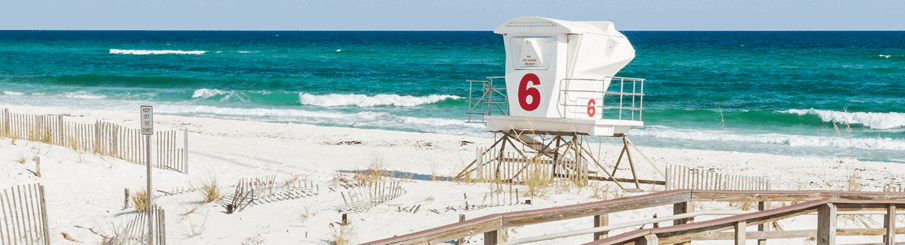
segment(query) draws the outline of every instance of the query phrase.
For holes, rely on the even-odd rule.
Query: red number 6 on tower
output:
[[[587,112],[588,116],[593,118],[596,113],[596,106],[595,108],[596,103],[594,99],[590,99],[588,103]]]
[[[521,80],[519,84],[518,93],[518,101],[521,108],[527,111],[532,111],[538,108],[540,104],[540,94],[539,90],[533,87],[528,88],[528,83],[530,82],[534,85],[540,85],[540,80],[538,76],[532,73],[527,73]],[[530,95],[531,99],[532,99],[530,103],[526,100]]]

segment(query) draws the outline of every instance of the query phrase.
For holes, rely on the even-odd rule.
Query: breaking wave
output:
[[[890,112],[886,113],[864,112],[844,112],[828,110],[809,109],[805,110],[793,109],[780,112],[787,113],[801,115],[811,114],[812,115],[817,115],[822,121],[829,122],[856,124],[860,124],[872,129],[891,129],[905,127],[905,113]]]
[[[851,147],[864,149],[905,150],[905,140],[901,139],[883,138],[857,138],[816,136],[804,135],[792,135],[775,133],[763,134],[736,134],[726,131],[712,130],[677,129],[663,126],[654,126],[636,129],[631,130],[631,135],[648,136],[659,138],[685,140],[710,141],[725,141],[748,142],[787,145],[794,147],[830,147],[847,148]]]
[[[389,105],[401,107],[408,107],[434,103],[448,99],[460,99],[460,96],[448,95],[433,95],[417,97],[415,96],[403,96],[392,94],[380,94],[372,96],[353,94],[341,94],[313,95],[305,93],[299,93],[299,102],[304,105],[310,105],[326,107],[349,106],[365,107],[382,106],[387,106]]]
[[[111,54],[121,54],[144,55],[150,55],[173,54],[177,54],[198,55],[202,55],[208,51],[194,51],[172,50],[128,50],[114,49],[110,49],[109,52]]]

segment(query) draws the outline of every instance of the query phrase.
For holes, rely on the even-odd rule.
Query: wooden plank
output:
[[[600,201],[596,202],[543,209],[522,211],[503,214],[503,228],[510,228],[528,225],[590,216],[609,213],[653,207],[678,203],[688,201],[690,198],[688,191],[681,190],[677,191],[666,191],[646,195],[613,200]]]
[[[603,181],[613,181],[630,183],[634,183],[636,179],[616,178],[612,178],[601,176],[588,176],[588,180]],[[652,180],[638,179],[638,182],[643,184],[664,185],[666,184],[666,181]],[[561,174],[557,174],[556,177],[564,178],[568,176]]]
[[[14,227],[11,231],[10,223],[9,221],[12,216],[13,215],[11,211],[7,212],[7,210],[12,210],[10,201],[8,197],[7,190],[3,188],[3,196],[0,196],[0,204],[6,204],[4,205],[0,205],[0,210],[4,217],[3,221],[4,227],[6,231],[6,244],[13,244],[11,239],[14,237],[13,233],[15,232]],[[6,209],[2,209],[5,205]],[[0,235],[0,239],[4,238]]]
[[[810,230],[795,230],[773,231],[750,231],[746,232],[746,237],[749,239],[778,239],[815,237],[818,234],[816,229]],[[836,228],[836,236],[878,236],[886,233],[886,229],[875,228],[859,229],[840,229]],[[691,237],[692,240],[697,241],[720,240],[733,240],[735,236],[734,232],[715,232],[713,233],[702,233]],[[905,234],[905,228],[896,228],[896,234]]]

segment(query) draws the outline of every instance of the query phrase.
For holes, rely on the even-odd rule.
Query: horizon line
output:
[[[335,31],[358,31],[362,32],[375,31],[393,31],[404,32],[408,31],[415,32],[419,31],[450,32],[481,32],[488,31],[492,32],[494,30],[469,30],[465,29],[459,30],[451,30],[411,29],[407,30],[381,29],[367,30],[345,29],[337,29],[333,30],[323,29],[311,29],[305,30],[301,29],[295,30],[275,29],[271,30],[263,29],[256,30],[252,29],[0,29],[0,31],[222,31],[226,32],[231,31],[245,31],[249,32],[258,31],[290,32],[295,31],[322,31],[326,32]],[[814,29],[810,30],[806,29],[784,30],[757,29],[745,30],[722,30],[718,29],[714,30],[669,30],[647,29],[638,29],[634,30],[618,30],[621,31],[659,31],[666,32],[675,31],[694,32],[723,31],[727,32],[736,31],[742,32],[747,31],[781,32],[786,31],[813,31],[817,32],[828,31],[876,31],[905,31],[905,29],[900,30],[890,29],[859,30],[853,29],[844,30]]]

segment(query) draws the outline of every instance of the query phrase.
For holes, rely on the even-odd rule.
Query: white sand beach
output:
[[[341,216],[339,210],[345,206],[341,192],[345,191],[336,180],[343,172],[367,169],[370,162],[380,159],[388,170],[420,176],[453,176],[474,159],[476,147],[487,147],[494,141],[490,138],[381,130],[159,115],[155,115],[155,130],[189,130],[188,174],[158,169],[153,169],[153,181],[156,190],[170,190],[183,187],[196,186],[215,178],[224,195],[232,195],[233,189],[228,187],[240,179],[272,175],[280,180],[299,175],[315,184],[316,194],[307,197],[252,206],[230,215],[221,204],[202,202],[202,194],[198,192],[168,195],[158,192],[157,204],[166,210],[166,235],[168,244],[330,244]],[[45,186],[52,244],[98,244],[135,215],[134,209],[123,209],[123,189],[140,190],[146,182],[144,166],[111,157],[20,139],[0,138],[0,188],[39,182]],[[493,213],[535,209],[594,201],[591,187],[550,188],[548,196],[532,198],[533,205],[505,205],[465,211],[463,193],[470,204],[488,203],[489,184],[472,184],[416,178],[400,180],[406,194],[361,212],[349,213],[352,244],[390,237],[457,222],[460,213],[470,219]],[[673,164],[725,173],[767,177],[773,190],[846,190],[848,178],[855,174],[864,191],[880,191],[885,185],[898,185],[905,177],[905,169],[900,164],[829,158],[785,156],[714,150],[710,151],[645,147],[643,142],[635,142],[658,167]],[[54,108],[6,106],[11,112],[33,114],[66,114],[63,120],[87,122],[101,120],[134,128],[138,128],[138,107],[135,113],[59,109]],[[591,219],[575,219],[517,228],[510,231],[510,240],[593,226]],[[610,216],[611,223],[649,217],[654,212],[661,216],[673,214],[668,207],[617,213]],[[805,216],[797,219],[779,222],[786,229],[814,229],[817,216]],[[641,158],[636,157],[635,163],[641,176],[648,179],[660,179],[655,170]],[[621,145],[602,145],[604,163],[610,167],[614,164]],[[590,234],[563,239],[547,241],[542,244],[572,244],[590,242]],[[703,209],[738,210],[723,204],[701,203]],[[35,177],[33,157],[40,157],[42,177]],[[810,244],[803,239],[780,240],[772,244]],[[839,227],[863,227],[863,223],[841,220]],[[838,242],[879,242],[879,237],[868,241],[839,237]],[[468,243],[479,244],[483,238],[479,235],[466,239]],[[419,205],[419,212],[398,211]],[[663,190],[662,186],[655,187],[644,185],[643,190]],[[616,234],[636,229],[631,228],[610,232]],[[64,239],[63,232],[79,242]],[[528,187],[516,185],[524,194]],[[879,221],[883,215],[873,215],[873,220]],[[873,228],[883,227],[881,223],[871,224]],[[613,185],[602,181],[599,185]],[[620,171],[623,176],[631,171]],[[722,244],[717,242],[695,244]]]

